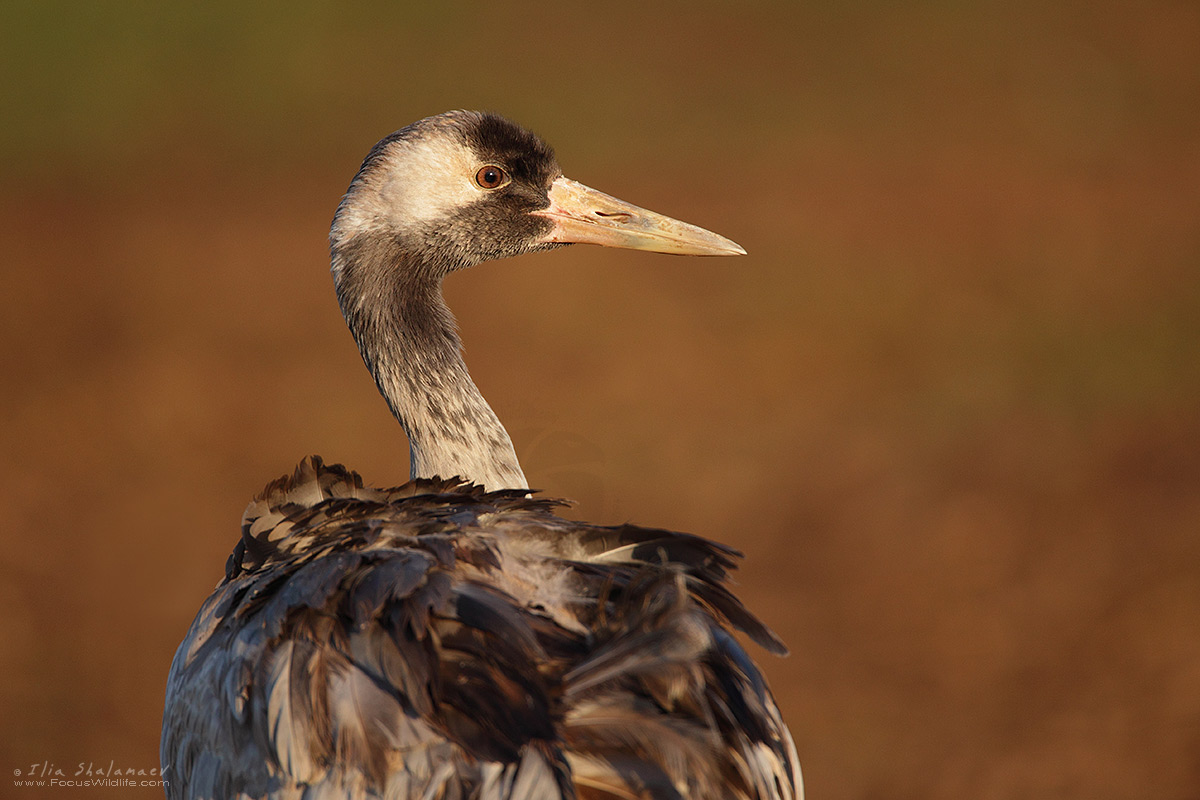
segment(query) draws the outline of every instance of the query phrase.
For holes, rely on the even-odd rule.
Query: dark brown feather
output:
[[[724,624],[771,643],[774,637],[723,585],[738,555],[727,547],[690,535],[626,526],[607,529],[553,516],[554,502],[447,481],[417,481],[389,490],[371,490],[353,473],[314,457],[303,461],[292,476],[272,482],[250,506],[225,580],[202,609],[172,663],[162,746],[170,797],[290,797],[308,787],[347,797],[399,796],[494,797],[789,797],[796,774],[792,744],[763,678]],[[238,757],[214,760],[208,742],[234,743]],[[557,589],[537,581],[549,568],[561,577]]]

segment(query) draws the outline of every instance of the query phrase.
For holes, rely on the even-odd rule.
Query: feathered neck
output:
[[[333,272],[339,304],[363,358],[385,400],[409,437],[412,478],[461,477],[491,489],[527,489],[527,484],[507,432],[470,377],[461,355],[461,344],[451,312],[443,300],[441,282],[447,266],[420,260],[397,238],[358,236],[335,242],[332,251]]]

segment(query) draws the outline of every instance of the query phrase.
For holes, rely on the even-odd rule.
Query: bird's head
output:
[[[571,243],[587,243],[668,253],[703,255],[737,255],[746,252],[732,241],[698,227],[634,206],[563,177],[552,149],[537,136],[498,115],[455,110],[422,120],[382,139],[369,153],[338,209],[330,234],[336,278],[348,252],[385,246],[409,255],[408,268],[424,270],[437,279],[454,270],[485,261]]]

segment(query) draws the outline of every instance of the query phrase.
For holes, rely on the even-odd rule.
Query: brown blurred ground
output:
[[[743,243],[752,255],[738,260],[693,260],[579,248],[479,268],[448,283],[476,379],[511,429],[533,484],[576,500],[580,517],[667,525],[726,540],[747,552],[742,594],[792,645],[788,660],[762,659],[795,733],[812,798],[1200,798],[1200,47],[1200,13],[1194,4],[912,7],[612,3],[461,12],[215,3],[196,10],[16,2],[0,28],[4,98],[0,198],[4,308],[0,320],[0,721],[0,773],[41,762],[156,767],[162,691],[173,648],[222,569],[247,498],[310,451],[352,465],[376,484],[402,482],[408,466],[404,439],[378,399],[338,315],[327,274],[325,231],[337,198],[373,140],[416,117],[458,106],[500,109],[551,139],[568,174],[637,203],[711,227]],[[59,797],[69,790],[3,789],[2,797]]]

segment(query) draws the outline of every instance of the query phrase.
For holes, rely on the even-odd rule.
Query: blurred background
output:
[[[247,499],[309,452],[348,464],[379,486],[407,479],[407,445],[365,372],[337,309],[328,274],[326,231],[338,199],[373,142],[410,121],[457,106],[500,111],[548,138],[568,175],[624,199],[723,232],[749,249],[748,258],[699,260],[579,247],[481,267],[447,281],[475,378],[509,428],[533,486],[577,501],[574,516],[687,529],[745,550],[740,593],[793,648],[786,660],[757,651],[795,734],[811,798],[1200,798],[1200,7],[1193,3],[631,3],[97,3],[8,0],[0,11],[0,420],[0,773],[36,765],[155,768],[165,676],[176,645],[223,570]],[[5,797],[59,797],[64,790],[11,789]]]

